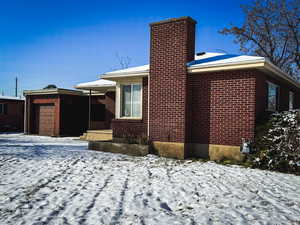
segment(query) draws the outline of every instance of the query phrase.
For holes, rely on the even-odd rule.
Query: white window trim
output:
[[[289,91],[289,110],[293,110],[295,107],[295,93],[293,91]],[[292,108],[290,107],[291,105],[290,99],[291,101],[290,97],[292,96]]]
[[[267,108],[266,106],[267,110],[267,111],[274,112],[278,111],[279,106],[280,102],[279,103],[280,99],[280,86],[269,81],[267,81]],[[274,110],[275,109],[270,109],[269,106],[269,85],[271,85],[275,87],[278,91],[276,99],[276,109]]]
[[[119,119],[137,120],[142,120],[143,110],[143,88],[142,81],[125,81],[121,82],[118,82],[116,85],[116,118]],[[121,110],[122,104],[122,90],[121,90],[123,85],[140,85],[141,87],[141,101],[140,108],[141,116],[139,117],[123,117],[122,114],[122,108]]]

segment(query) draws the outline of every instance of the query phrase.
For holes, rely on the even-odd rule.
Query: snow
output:
[[[16,100],[23,101],[25,98],[24,97],[20,97],[8,96],[0,95],[0,99],[9,100]]]
[[[106,77],[104,76],[117,75],[123,74],[124,75],[128,74],[145,73],[149,73],[149,65],[144,65],[142,66],[132,67],[124,69],[112,71],[110,72],[108,72],[102,75],[103,77],[104,78]]]
[[[240,55],[231,54],[217,53],[207,53],[199,56],[195,56],[195,60],[189,63],[188,64],[189,67],[209,66],[214,66],[223,65],[234,64],[243,63],[248,62],[246,63],[252,62],[263,61],[266,59],[263,57],[258,56]]]
[[[25,136],[21,134],[0,134],[0,224],[97,224],[161,224],[292,224],[300,224],[300,180],[298,176],[244,168],[237,166],[225,166],[214,163],[188,160],[184,161],[161,158],[151,155],[144,157],[132,157],[124,155],[99,152],[87,150],[87,143],[80,141],[76,138],[57,138],[34,136]]]

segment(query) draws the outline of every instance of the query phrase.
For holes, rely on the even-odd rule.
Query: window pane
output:
[[[278,89],[276,85],[269,83],[268,84],[268,109],[270,110],[274,110],[274,112],[277,108],[277,105],[278,101],[277,103],[278,93]]]
[[[3,110],[4,112],[3,108],[3,104],[0,104],[0,114],[4,114],[4,113]]]
[[[122,110],[122,116],[125,117],[130,117],[131,115],[131,85],[126,85],[122,86],[122,107],[121,112]]]
[[[294,93],[293,92],[289,92],[289,108],[291,111],[294,107]]]
[[[132,117],[140,117],[141,115],[141,85],[133,85],[132,91],[133,89],[132,98]]]

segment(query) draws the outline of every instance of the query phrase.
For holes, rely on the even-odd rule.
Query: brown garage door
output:
[[[52,136],[54,135],[54,125],[55,113],[55,109],[54,104],[40,104],[42,105],[37,105],[36,110],[36,128],[37,132],[39,135]]]

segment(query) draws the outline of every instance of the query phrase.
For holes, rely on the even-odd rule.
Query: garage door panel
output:
[[[54,135],[54,131],[55,115],[55,109],[54,104],[41,104],[37,106],[37,120],[36,118],[37,124],[37,130],[39,135],[52,136]]]

